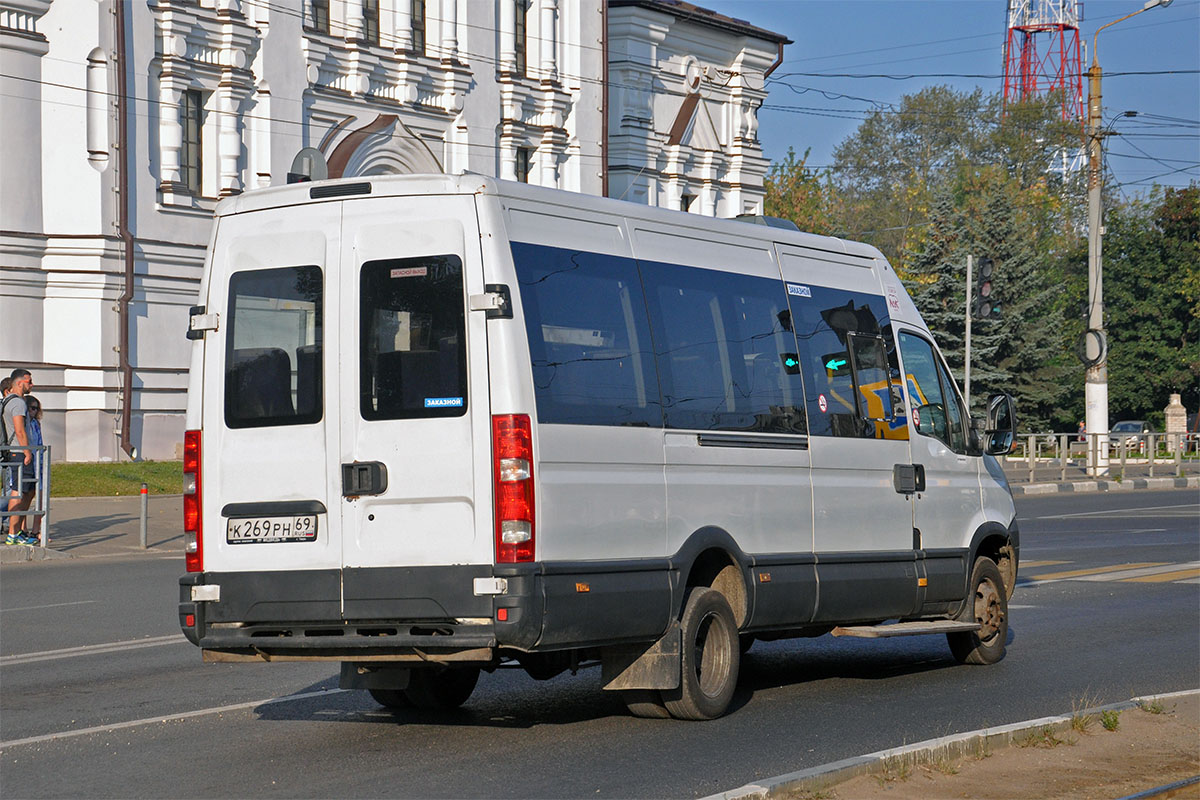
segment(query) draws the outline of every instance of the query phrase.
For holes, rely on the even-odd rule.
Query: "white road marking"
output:
[[[95,603],[95,600],[89,600],[87,601],[78,601],[72,602],[23,607],[9,608],[0,608],[0,613],[14,611],[36,610],[41,609],[70,606]]]
[[[75,730],[71,730],[0,742],[0,750],[11,747],[111,731],[151,724],[222,713],[273,704],[341,693],[350,690],[338,689],[329,689],[281,697],[252,701],[130,721]]]
[[[189,644],[181,633],[129,641],[107,643],[13,655],[0,657],[0,667],[66,658],[109,653],[174,644]]]
[[[1185,563],[1110,572],[1092,575],[1080,576],[1072,580],[1102,582],[1123,580],[1121,579],[1174,572],[1200,567],[1200,562]]]
[[[1196,509],[1200,512],[1200,507],[1195,504],[1176,505],[1136,508],[1116,509],[1110,510],[1081,512],[1066,514],[1029,517],[1029,519],[1062,519],[1082,517],[1102,516],[1127,513],[1134,517],[1141,516],[1142,512],[1158,510],[1175,509]]]

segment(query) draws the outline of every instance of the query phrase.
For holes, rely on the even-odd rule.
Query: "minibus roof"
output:
[[[456,175],[428,174],[364,176],[314,182],[305,182],[251,191],[222,200],[216,207],[216,217],[291,206],[369,197],[389,197],[458,194],[488,195],[555,205],[572,210],[622,216],[661,224],[695,228],[731,235],[872,259],[884,257],[876,248],[865,243],[765,226],[737,220],[708,217],[620,200],[543,187],[471,173]]]

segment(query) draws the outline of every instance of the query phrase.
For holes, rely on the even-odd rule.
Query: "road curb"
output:
[[[1124,481],[1106,480],[1098,480],[1029,484],[1009,484],[1014,497],[1062,493],[1080,493],[1126,491],[1141,489],[1158,490],[1180,488],[1200,488],[1200,476],[1184,477],[1138,478]]]
[[[914,765],[928,763],[939,759],[956,758],[985,750],[1009,746],[1022,734],[1048,727],[1070,729],[1074,714],[1047,717],[928,740],[914,744],[850,758],[816,767],[777,776],[708,797],[702,800],[743,800],[778,797],[786,793],[823,791],[860,775],[877,773],[905,764]],[[1104,711],[1123,711],[1149,702],[1167,700],[1200,694],[1200,688],[1172,693],[1143,696],[1122,702],[1085,710],[1076,713],[1097,715]]]
[[[0,564],[28,562],[35,561],[75,558],[72,554],[38,546],[18,545],[0,545]]]

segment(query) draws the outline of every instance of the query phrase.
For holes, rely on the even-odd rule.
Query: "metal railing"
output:
[[[50,516],[49,485],[51,457],[51,445],[41,445],[25,447],[17,445],[0,445],[0,465],[2,469],[0,477],[3,481],[3,497],[0,501],[0,545],[9,532],[10,518],[15,516],[40,517],[39,545],[43,547],[49,547]],[[21,487],[31,484],[34,488],[34,497],[28,509],[9,511],[10,506],[22,495]],[[23,463],[25,452],[33,452],[30,464]]]
[[[1191,474],[1200,474],[1200,438],[1194,434],[1154,432],[1111,432],[1093,434],[1065,433],[1017,434],[1012,453],[1001,459],[1011,479],[1015,477],[1031,483],[1040,480],[1068,481],[1074,479],[1103,477],[1120,480],[1142,477],[1181,477]]]

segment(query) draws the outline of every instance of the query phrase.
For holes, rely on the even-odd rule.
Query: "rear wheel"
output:
[[[680,622],[681,632],[681,679],[679,688],[662,692],[666,707],[673,716],[679,719],[704,720],[719,717],[727,710],[735,689],[738,677],[740,650],[737,626],[731,609],[723,594],[706,587],[696,587],[688,595]]]
[[[478,667],[463,667],[440,669],[416,669],[412,671],[408,687],[404,691],[406,698],[412,706],[422,709],[451,709],[459,707],[470,697],[477,683],[480,671]]]
[[[669,718],[671,714],[664,704],[661,694],[658,690],[624,690],[620,692],[622,699],[631,715],[642,718],[653,719],[664,719]]]
[[[976,562],[971,575],[971,593],[959,620],[974,621],[980,624],[979,631],[951,633],[946,635],[952,653],[961,664],[994,664],[1004,657],[1008,630],[1007,603],[1007,593],[998,566],[990,559],[982,556]]]
[[[373,699],[381,705],[391,709],[398,709],[411,708],[413,704],[408,699],[404,690],[388,689],[369,689],[368,691]]]

